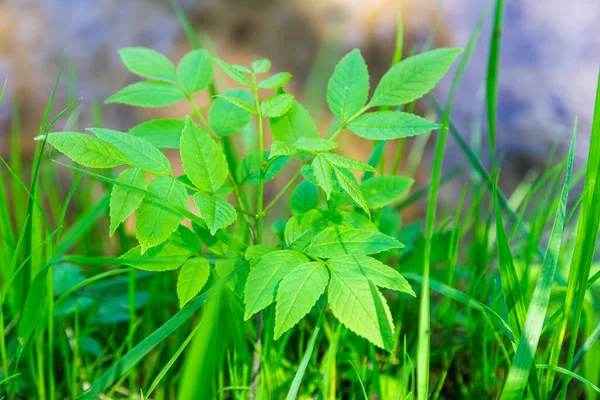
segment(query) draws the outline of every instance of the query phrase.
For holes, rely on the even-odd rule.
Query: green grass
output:
[[[390,169],[393,174],[431,167],[431,182],[415,187],[396,202],[372,213],[372,220],[384,233],[394,236],[406,246],[384,252],[380,257],[407,277],[418,298],[389,290],[384,291],[394,323],[389,352],[354,334],[330,313],[325,295],[299,324],[274,341],[275,307],[264,308],[258,319],[244,321],[245,305],[238,286],[251,261],[227,265],[219,254],[222,241],[234,253],[243,253],[253,233],[258,243],[276,244],[277,219],[284,218],[281,202],[289,200],[294,184],[280,184],[265,204],[262,199],[263,186],[235,192],[241,208],[257,210],[257,230],[250,233],[254,211],[230,230],[219,230],[213,240],[202,218],[166,200],[161,205],[174,209],[196,224],[195,234],[214,257],[206,257],[222,278],[211,277],[205,289],[180,310],[174,273],[143,271],[123,264],[119,256],[137,244],[130,232],[121,226],[112,238],[108,238],[110,186],[120,183],[112,172],[100,173],[65,163],[41,140],[31,161],[20,150],[19,106],[1,103],[8,81],[1,89],[0,106],[12,108],[14,118],[8,146],[10,158],[0,165],[0,396],[10,399],[96,399],[102,394],[110,398],[195,399],[201,398],[240,399],[320,398],[324,399],[499,398],[514,399],[597,398],[600,384],[598,285],[600,274],[596,245],[600,226],[600,83],[599,77],[587,167],[573,171],[575,134],[568,153],[549,156],[548,169],[534,179],[527,176],[514,192],[501,191],[502,155],[495,152],[496,112],[500,35],[492,34],[486,89],[491,156],[490,168],[452,123],[453,97],[484,22],[491,18],[497,34],[502,26],[502,0],[482,16],[464,52],[443,109],[432,94],[427,99],[442,126],[437,132],[411,140],[399,139],[393,160],[384,160],[386,141],[376,141],[369,163],[379,172],[365,172],[365,180]],[[76,79],[64,55],[56,83],[65,69],[70,89],[68,106],[54,115],[57,84],[51,92],[38,134],[45,135],[60,120],[76,127]],[[227,160],[235,160],[242,149],[264,147],[265,127],[248,125],[246,135],[228,137],[223,146]],[[456,139],[467,161],[462,169],[442,173],[447,141]],[[441,202],[438,195],[449,181],[464,189],[450,204]],[[427,201],[427,214],[402,220],[398,215],[422,199]],[[175,11],[194,48],[202,46],[176,2]],[[436,140],[432,166],[420,162],[428,139]],[[402,14],[393,66],[402,59]],[[160,198],[147,190],[123,185],[161,202]],[[131,265],[150,262],[142,257],[128,260]],[[101,113],[96,109],[95,125],[102,126]],[[158,257],[151,260],[158,265],[172,260]],[[336,137],[343,129],[333,125]],[[219,93],[214,84],[207,90]]]

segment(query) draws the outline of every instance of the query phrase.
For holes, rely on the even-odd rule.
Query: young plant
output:
[[[124,48],[120,53],[123,63],[132,73],[148,79],[129,85],[106,101],[141,107],[163,107],[186,99],[194,111],[183,120],[163,119],[147,121],[125,132],[101,128],[88,129],[93,135],[76,132],[55,132],[47,135],[47,142],[85,168],[124,168],[115,179],[87,172],[113,184],[110,202],[110,235],[136,211],[135,232],[139,245],[119,257],[123,264],[150,271],[179,270],[177,293],[182,308],[203,289],[212,274],[230,280],[227,285],[244,299],[246,321],[275,302],[274,339],[278,338],[301,321],[323,296],[334,316],[345,326],[384,350],[393,351],[394,323],[380,287],[415,295],[409,284],[398,271],[374,256],[385,251],[387,262],[394,262],[394,250],[404,246],[394,237],[382,232],[385,228],[386,207],[400,198],[414,181],[402,176],[376,176],[373,166],[338,153],[335,139],[346,129],[363,138],[384,141],[422,134],[438,128],[438,124],[396,109],[427,94],[445,74],[461,50],[444,48],[413,56],[392,67],[381,79],[369,101],[369,72],[359,49],[352,50],[337,65],[327,87],[327,104],[337,120],[336,129],[327,136],[321,135],[306,109],[284,88],[292,75],[283,72],[262,78],[270,69],[270,62],[264,59],[253,62],[250,68],[229,64],[200,49],[190,52],[175,66],[166,57],[148,48]],[[214,64],[241,86],[214,97],[205,116],[191,96],[213,86]],[[276,204],[292,189],[289,219],[273,224],[274,240],[264,238],[265,219],[270,218]],[[254,131],[259,145],[237,160],[231,139],[241,131]],[[279,174],[290,177],[282,189],[266,203],[265,186]],[[162,149],[178,148],[184,175],[177,176],[171,164],[180,164],[164,155]],[[190,195],[197,210],[189,207]]]

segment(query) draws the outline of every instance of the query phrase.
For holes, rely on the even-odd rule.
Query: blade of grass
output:
[[[502,400],[510,400],[522,398],[529,376],[539,341],[542,328],[547,311],[558,262],[558,258],[561,246],[566,214],[566,208],[572,172],[577,126],[577,118],[575,121],[568,159],[566,176],[560,198],[560,203],[555,215],[547,251],[527,314],[521,338],[501,396]]]
[[[453,80],[448,97],[436,146],[431,177],[426,215],[426,226],[423,265],[423,279],[419,310],[418,344],[417,355],[417,395],[419,400],[428,399],[429,392],[430,332],[430,262],[432,241],[435,230],[435,223],[438,197],[449,123],[455,93],[478,38],[487,13],[487,7],[482,14],[470,38]]]
[[[555,365],[541,364],[536,364],[536,367],[540,369],[546,369],[555,371],[567,376],[571,378],[575,378],[586,385],[592,388],[596,392],[600,393],[600,388],[588,380],[581,376],[575,373],[564,368],[559,367]]]
[[[571,369],[574,351],[577,340],[587,282],[596,246],[600,224],[600,208],[597,204],[600,200],[600,150],[600,73],[599,71],[594,113],[586,173],[583,190],[584,194],[584,199],[581,204],[576,236],[575,248],[573,252],[569,274],[566,297],[564,302],[563,313],[558,336],[552,351],[550,364],[555,366],[560,355],[569,317],[573,318],[571,330],[571,338],[567,355],[566,368]],[[567,376],[563,383],[562,398],[565,399],[569,377]]]
[[[301,362],[295,375],[289,390],[286,397],[286,400],[295,400],[298,396],[298,392],[308,365],[312,356],[317,339],[323,322],[324,316],[324,312],[322,311],[316,326],[311,336],[306,350],[304,354]]]

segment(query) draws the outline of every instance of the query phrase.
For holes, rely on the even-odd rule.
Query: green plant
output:
[[[194,111],[183,120],[152,120],[125,132],[99,128],[88,129],[95,135],[76,132],[53,132],[40,138],[86,168],[112,168],[126,166],[115,179],[103,178],[113,185],[110,201],[110,234],[137,210],[135,233],[139,245],[119,257],[123,263],[143,270],[162,271],[180,269],[176,290],[182,308],[203,289],[214,268],[221,278],[234,268],[238,282],[234,288],[244,300],[246,320],[275,302],[275,340],[299,322],[315,305],[324,293],[333,316],[354,332],[389,352],[393,347],[394,327],[389,308],[378,287],[415,295],[407,281],[395,270],[372,256],[385,251],[393,259],[393,250],[404,246],[396,239],[381,232],[373,213],[400,198],[412,183],[412,179],[398,176],[370,176],[359,183],[354,172],[375,173],[373,166],[334,152],[338,135],[346,129],[368,140],[391,140],[429,132],[439,125],[412,114],[399,111],[368,111],[376,107],[394,107],[414,101],[430,91],[450,67],[461,50],[441,48],[408,58],[387,71],[369,101],[369,74],[360,50],[352,50],[337,65],[327,87],[327,102],[337,121],[337,127],[324,139],[305,108],[284,90],[291,74],[281,72],[259,80],[271,67],[266,58],[253,62],[251,68],[226,63],[203,50],[194,50],[181,59],[177,67],[161,54],[146,48],[125,48],[120,53],[123,63],[131,72],[149,80],[133,83],[107,99],[107,103],[118,103],[141,107],[162,107],[187,99]],[[211,86],[213,75],[213,63],[243,88],[230,90],[214,97],[206,118],[191,96]],[[237,160],[233,153],[229,136],[247,127],[250,117],[256,117],[258,149]],[[289,220],[274,224],[274,240],[265,241],[264,224],[270,212],[287,191],[292,190]],[[292,167],[296,172],[266,206],[265,184]],[[177,176],[161,148],[178,148],[184,175]],[[268,120],[273,140],[270,150],[266,150],[267,130],[264,122]],[[192,197],[201,217],[188,210],[188,196]],[[272,96],[260,99],[266,90],[276,91]],[[181,224],[188,217],[193,230]]]

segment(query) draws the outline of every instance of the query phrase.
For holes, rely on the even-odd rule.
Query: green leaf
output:
[[[297,151],[295,147],[287,144],[283,142],[274,141],[271,146],[269,156],[269,160],[276,156],[291,156],[297,153]]]
[[[141,246],[141,252],[142,254],[147,250],[164,242],[176,230],[183,218],[178,212],[166,207],[164,203],[159,199],[164,199],[181,208],[187,209],[187,193],[185,187],[180,181],[167,177],[162,177],[153,179],[148,186],[147,191],[152,193],[159,197],[158,199],[147,196],[144,199],[138,210],[136,225],[136,236]]]
[[[275,299],[276,292],[280,282],[292,269],[299,265],[309,261],[307,257],[300,252],[289,250],[278,250],[263,255],[260,261],[254,266],[250,270],[246,284],[244,297],[245,309],[244,319],[248,320],[252,315],[270,305]]]
[[[265,89],[277,89],[284,86],[290,79],[292,75],[288,72],[281,72],[273,75],[269,77],[258,83],[258,88]]]
[[[171,242],[168,241],[150,249],[146,252],[142,254],[142,250],[141,246],[137,246],[121,256],[119,258],[123,264],[142,270],[153,271],[165,271],[177,269],[185,262],[191,254],[190,251]]]
[[[217,230],[222,229],[234,223],[237,218],[237,214],[235,208],[226,200],[220,197],[215,197],[200,193],[197,193],[194,197],[194,201],[207,225],[210,231],[211,235],[215,234]]]
[[[291,270],[281,281],[277,293],[274,338],[276,340],[284,333],[298,323],[313,307],[324,291],[329,280],[329,274],[327,268],[323,262],[309,262],[300,265]]]
[[[281,116],[270,119],[270,125],[273,136],[275,140],[284,142],[290,145],[294,145],[299,138],[306,137],[318,138],[319,134],[316,126],[314,122],[311,118],[308,112],[304,107],[294,100],[292,105],[288,112]]]
[[[95,168],[111,168],[125,164],[129,161],[123,153],[111,144],[93,136],[76,132],[54,132],[47,135],[47,142],[74,161],[86,167]]]
[[[210,273],[210,266],[206,259],[202,257],[195,257],[187,260],[181,267],[177,282],[177,292],[180,304],[181,309],[200,292],[208,280]]]
[[[252,82],[237,68],[217,58],[213,58],[217,64],[226,74],[237,82],[243,85],[251,86]]]
[[[213,72],[213,66],[211,56],[207,51],[199,49],[191,51],[182,58],[177,68],[177,75],[181,85],[189,94],[193,94],[199,92],[209,86],[212,80]]]
[[[265,73],[269,71],[271,67],[271,62],[268,58],[263,58],[252,62],[251,66],[253,71],[256,73]]]
[[[342,224],[344,220],[342,213],[338,210],[325,210],[313,209],[304,214],[289,219],[285,227],[284,234],[284,239],[289,249],[294,249],[303,250],[316,235],[328,227]]]
[[[319,198],[318,193],[317,187],[312,183],[308,181],[303,181],[295,188],[291,198],[290,207],[294,215],[303,214],[313,209],[317,208]]]
[[[238,184],[258,185],[260,181],[260,156],[259,152],[254,152],[245,157],[238,165],[236,171],[236,180]],[[264,182],[266,182],[274,178],[287,164],[289,160],[289,157],[282,156],[277,158],[270,164],[269,168],[265,171]],[[264,151],[264,160],[269,160],[269,155],[268,151]]]
[[[216,98],[220,98],[245,111],[252,114],[257,115],[258,113],[256,109],[250,104],[245,101],[239,99],[235,97],[231,97],[226,95],[217,95]]]
[[[369,281],[363,270],[356,264],[338,263],[334,258],[327,262],[331,272],[328,301],[331,310],[336,318],[352,331],[368,340],[377,346],[389,351],[393,350],[393,342],[394,328],[389,308],[384,298],[373,283]]]
[[[221,137],[227,136],[233,133],[241,131],[249,122],[251,114],[243,108],[241,108],[227,100],[221,97],[217,97],[213,102],[209,112],[208,119],[211,128]],[[252,95],[247,89],[235,89],[224,92],[224,95],[230,99],[235,98],[251,106],[253,100]]]
[[[145,140],[159,148],[179,148],[181,134],[185,121],[178,119],[157,119],[144,122],[132,128],[128,132],[129,134]]]
[[[371,257],[364,255],[344,255],[329,259],[328,264],[334,263],[338,268],[346,270],[352,270],[357,266],[363,271],[367,278],[377,286],[406,293],[416,297],[415,293],[408,282],[399,272],[394,269]]]
[[[123,48],[119,50],[119,54],[123,63],[130,72],[145,78],[161,80],[176,81],[176,76],[175,67],[167,57],[151,49],[138,47]]]
[[[329,151],[338,147],[338,144],[332,141],[325,139],[319,138],[305,137],[301,137],[296,141],[294,145],[297,149],[310,152],[325,152]]]
[[[333,170],[332,166],[326,158],[322,154],[318,154],[314,159],[311,164],[317,184],[319,185],[326,194],[327,199],[329,199],[333,188]]]
[[[261,112],[264,117],[279,117],[289,111],[292,106],[294,101],[294,97],[289,94],[280,94],[273,96],[266,99],[261,103]]]
[[[328,83],[327,92],[327,102],[333,114],[337,116],[342,122],[346,121],[364,107],[367,102],[369,91],[369,75],[367,66],[359,49],[354,49],[345,56],[337,65]]]
[[[108,98],[104,103],[117,103],[141,107],[161,107],[174,104],[185,98],[184,93],[177,87],[170,83],[157,81],[144,81],[131,84]]]
[[[123,153],[130,161],[130,165],[141,168],[156,175],[171,175],[172,171],[170,163],[164,154],[150,143],[145,140],[129,134],[112,130],[100,128],[90,128],[89,130],[93,132],[99,138],[111,144]]]
[[[432,89],[445,74],[456,58],[461,51],[460,49],[448,48],[441,48],[416,55],[408,58],[391,68],[382,78],[377,87],[369,104],[372,107],[385,105],[392,106],[409,103],[421,97]]]
[[[375,172],[375,169],[370,165],[357,160],[356,160],[333,153],[325,153],[321,155],[330,163],[335,166],[346,169],[356,171],[364,171]]]
[[[362,115],[351,122],[347,127],[357,135],[370,140],[388,140],[417,135],[430,132],[431,130],[438,129],[440,125],[434,123],[428,120],[412,114],[398,111],[379,111]]]
[[[229,170],[225,156],[221,148],[206,131],[197,125],[188,116],[181,138],[180,151],[183,168],[189,178],[197,188],[203,191],[213,193],[217,191],[223,184],[227,178]]]
[[[392,203],[400,198],[414,182],[414,180],[410,178],[398,176],[375,176],[361,183],[361,189],[367,203],[370,208],[380,208]]]
[[[405,247],[394,238],[381,233],[368,230],[339,226],[333,226],[322,231],[313,238],[307,248],[307,252],[314,256],[328,258],[346,254],[361,255],[365,255],[377,253],[395,248]]]
[[[370,211],[364,196],[354,176],[350,173],[339,169],[334,167],[335,174],[338,182],[342,188],[370,217]]]
[[[144,197],[144,193],[125,186],[114,185],[112,189],[110,200],[110,236],[112,236],[120,224],[128,218],[140,205]],[[117,177],[117,181],[122,182],[130,186],[136,187],[145,190],[146,188],[146,180],[142,169],[138,168],[131,168],[125,170]]]

